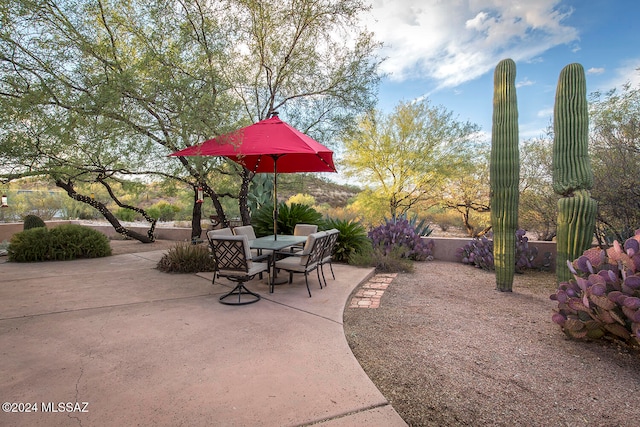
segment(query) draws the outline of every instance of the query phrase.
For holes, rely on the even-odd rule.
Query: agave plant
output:
[[[617,240],[608,250],[593,248],[586,251],[578,258],[572,262],[568,261],[567,265],[574,277],[568,281],[560,283],[557,291],[549,297],[559,303],[551,319],[560,326],[567,336],[578,339],[598,339],[602,338],[618,340],[634,346],[640,346],[640,230],[637,230],[634,236],[626,240],[622,246]]]

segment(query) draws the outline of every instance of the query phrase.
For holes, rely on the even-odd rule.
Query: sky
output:
[[[384,46],[380,53],[385,59],[380,70],[386,74],[380,87],[378,108],[388,115],[399,102],[428,98],[431,104],[443,106],[461,121],[469,121],[482,127],[483,138],[490,142],[494,68],[501,59],[510,58],[515,61],[520,135],[521,140],[543,136],[552,119],[556,85],[563,66],[576,62],[582,64],[586,73],[588,95],[596,91],[606,92],[629,81],[635,86],[640,84],[640,26],[640,1],[636,0],[367,0],[373,7],[365,23]]]

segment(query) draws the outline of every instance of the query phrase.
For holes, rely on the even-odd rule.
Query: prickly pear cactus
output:
[[[588,150],[588,110],[586,94],[586,80],[582,65],[576,63],[568,65],[561,71],[557,87],[554,110],[553,178],[553,190],[562,197],[558,202],[556,275],[559,283],[571,279],[571,275],[566,263],[576,258],[591,246],[594,232],[597,203],[590,196],[593,178]]]
[[[512,291],[515,268],[516,234],[518,222],[519,184],[519,138],[517,102],[515,84],[516,67],[514,61],[510,59],[504,59],[498,64],[494,73],[494,87],[491,158],[490,171],[491,199],[491,222],[494,234],[493,245],[497,289],[501,291]]]
[[[575,260],[566,264],[572,275],[572,280],[560,283],[555,294],[551,294],[551,299],[558,302],[558,307],[554,311],[552,318],[569,337],[577,339],[597,339],[618,340],[640,349],[640,230],[637,230],[635,236],[628,239],[621,245],[617,240],[612,247],[606,250],[595,248],[589,249]]]
[[[266,174],[257,174],[252,178],[250,189],[248,196],[250,210],[253,215],[263,206],[273,202],[273,178]]]

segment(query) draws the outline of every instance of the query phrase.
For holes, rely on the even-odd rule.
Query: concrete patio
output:
[[[267,283],[254,279],[247,287],[263,296],[260,302],[245,306],[226,306],[218,303],[218,297],[234,286],[224,280],[211,284],[212,274],[167,274],[154,269],[164,250],[96,259],[28,264],[8,263],[0,257],[0,352],[2,356],[0,394],[2,402],[24,403],[39,410],[34,413],[0,413],[0,426],[131,426],[276,426],[299,425],[346,426],[402,426],[406,425],[366,375],[351,352],[343,333],[342,313],[352,291],[372,274],[372,270],[335,264],[336,280],[328,279],[328,287],[320,289],[314,273],[311,280],[313,298],[308,297],[303,277],[294,278],[294,285],[280,285],[269,295]]]

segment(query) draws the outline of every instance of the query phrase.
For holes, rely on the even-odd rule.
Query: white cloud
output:
[[[536,115],[540,118],[544,118],[553,117],[554,110],[552,106],[551,108],[543,109],[538,111]]]
[[[602,74],[605,72],[605,68],[599,67],[600,68],[592,67],[586,71],[586,74]]]
[[[535,81],[531,81],[526,76],[524,79],[518,82],[516,82],[516,88],[518,88],[526,86],[531,86],[535,84]]]
[[[622,87],[625,83],[630,83],[632,87],[640,87],[640,58],[633,59],[629,59],[623,62],[622,65],[615,70],[615,75],[608,83],[609,86],[601,89],[605,90]]]
[[[390,80],[401,81],[413,78],[434,80],[436,89],[455,86],[478,77],[490,70],[502,59],[509,57],[517,61],[530,61],[552,47],[578,41],[577,29],[562,24],[564,19],[573,11],[559,8],[560,0],[454,0],[450,1],[432,0],[370,0],[373,6],[372,15],[374,19],[368,22],[368,26],[385,45],[382,55],[388,58],[382,66],[383,71],[389,73]]]

